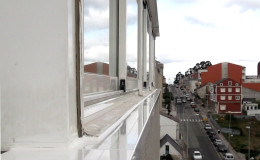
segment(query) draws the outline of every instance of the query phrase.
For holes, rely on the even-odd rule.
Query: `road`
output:
[[[210,140],[204,129],[204,125],[202,121],[200,116],[196,115],[192,108],[191,108],[189,103],[187,102],[188,103],[184,103],[176,105],[177,111],[177,116],[179,117],[180,121],[180,131],[183,139],[186,145],[187,145],[187,132],[188,134],[188,155],[189,159],[192,159],[192,155],[195,150],[199,150],[201,152],[203,159],[208,160],[219,160],[221,159],[219,154],[216,150],[215,147]],[[180,89],[171,87],[170,90],[174,95],[178,96],[183,95],[182,91]],[[187,124],[188,126],[188,133],[187,130]]]

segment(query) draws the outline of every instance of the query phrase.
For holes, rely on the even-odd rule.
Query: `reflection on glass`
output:
[[[137,77],[137,24],[138,16],[137,18],[138,10],[137,1],[135,0],[127,0],[127,32],[126,45],[126,49],[127,65],[127,76],[130,77]]]
[[[104,74],[108,75],[109,69],[109,0],[84,0],[84,71],[93,73]]]

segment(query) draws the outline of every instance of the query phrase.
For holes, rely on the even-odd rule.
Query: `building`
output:
[[[259,61],[257,68],[257,75],[259,79],[260,77],[260,63]]]
[[[92,63],[90,64],[84,65],[84,72],[86,72],[98,74],[102,74],[109,75],[109,64],[101,62],[94,62],[96,63]]]
[[[210,96],[210,105],[214,107],[216,112],[219,113],[227,113],[229,112],[239,114],[242,112],[242,87],[240,83],[230,78],[225,78],[215,83],[209,88]]]
[[[177,142],[179,139],[179,123],[161,114],[160,117],[160,154],[161,156],[167,154],[169,154],[176,159],[180,159],[181,157],[181,149],[178,143]]]
[[[135,33],[137,37],[132,43],[141,44],[135,52],[138,57],[138,74],[137,78],[127,77],[127,48],[134,47],[127,40],[127,0],[111,0],[101,6],[106,7],[109,18],[108,36],[105,45],[109,47],[109,74],[102,74],[84,73],[84,52],[85,48],[84,37],[85,33],[91,29],[96,29],[95,26],[84,25],[84,7],[91,5],[90,1],[77,0],[33,1],[26,0],[24,1],[6,1],[0,4],[0,10],[6,15],[0,17],[2,23],[0,32],[1,48],[0,60],[1,104],[1,151],[7,151],[0,156],[4,160],[14,157],[18,160],[23,159],[64,159],[74,160],[85,159],[148,159],[159,158],[160,139],[159,122],[159,105],[158,98],[162,91],[154,88],[156,84],[154,75],[155,61],[155,45],[156,39],[159,35],[159,26],[156,0],[139,0],[132,4],[137,8],[135,21],[137,25]],[[145,68],[142,64],[147,64],[142,61],[143,54],[149,54],[149,80],[145,89],[143,87]],[[91,42],[102,44],[96,36],[91,36]],[[127,140],[134,134],[134,142],[128,145]],[[101,20],[96,17],[95,22]],[[104,69],[101,73],[107,73]]]

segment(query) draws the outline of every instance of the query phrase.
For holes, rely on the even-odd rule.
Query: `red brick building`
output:
[[[209,92],[210,90],[210,104],[214,106],[217,113],[226,113],[230,111],[232,113],[241,113],[242,111],[242,87],[240,83],[230,78],[225,78],[215,83],[214,85],[210,87]]]
[[[89,65],[84,65],[84,72],[88,72],[92,73],[101,74],[109,75],[109,64],[101,62],[94,62],[96,63],[87,64]]]
[[[222,62],[224,63],[221,63],[214,65],[208,67],[208,71],[206,72],[202,72],[201,75],[201,86],[203,86],[207,84],[208,83],[214,83],[222,79],[226,78],[230,78],[236,81],[241,84],[242,82],[242,78],[245,73],[244,68],[243,66],[238,65],[226,62]]]

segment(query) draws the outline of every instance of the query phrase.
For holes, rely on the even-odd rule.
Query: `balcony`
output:
[[[60,159],[67,160],[81,160],[85,159],[98,160],[115,160],[154,159],[154,157],[159,157],[159,137],[160,132],[159,125],[159,108],[158,99],[160,92],[159,90],[149,91],[145,89],[143,96],[138,96],[135,92],[124,95],[89,106],[85,107],[83,125],[85,136],[75,140],[67,146],[62,148],[21,148],[17,147],[3,154],[2,155],[3,160],[7,160],[11,159],[16,160],[39,160],[43,159],[54,160]]]

